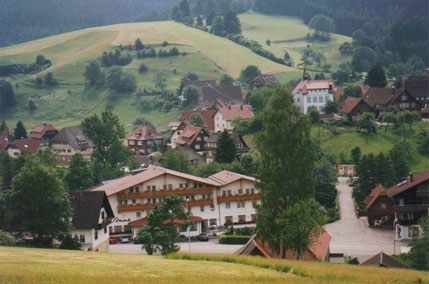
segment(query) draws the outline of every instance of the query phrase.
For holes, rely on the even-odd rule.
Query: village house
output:
[[[415,111],[420,112],[423,108],[422,104],[413,97],[409,92],[402,88],[371,88],[361,97],[369,106],[378,117],[382,111],[386,111],[389,107],[394,106],[400,110],[404,110]]]
[[[260,256],[268,258],[280,259],[297,260],[297,256],[293,251],[289,249],[283,254],[283,250],[281,248],[279,254],[272,249],[267,242],[263,243],[255,234],[247,243],[234,254],[243,255]],[[329,262],[330,258],[330,244],[331,236],[327,232],[323,232],[313,243],[312,245],[307,246],[307,247],[302,254],[298,259],[301,261],[320,261]]]
[[[206,150],[206,142],[209,136],[206,130],[202,128],[184,124],[183,124],[177,128],[177,130],[173,134],[171,138],[171,146],[173,149],[179,147],[188,147],[192,149],[201,155],[204,155]]]
[[[183,92],[186,88],[191,86],[196,88],[198,89],[200,94],[202,93],[202,89],[205,87],[218,87],[218,86],[215,80],[205,80],[197,81],[185,80],[187,81],[182,81],[181,85],[179,89],[179,98],[180,96],[183,100]]]
[[[207,163],[211,162],[214,160],[217,147],[217,140],[219,137],[221,133],[214,133],[209,136],[209,137],[207,141],[206,148],[206,155],[205,155]],[[236,133],[231,133],[230,136],[234,139],[236,147],[236,152],[238,157],[239,156],[245,154],[249,152],[249,149],[247,145],[240,134]]]
[[[43,144],[49,144],[52,139],[58,134],[58,131],[53,125],[45,123],[42,123],[31,129],[29,136],[29,138],[38,141]]]
[[[254,114],[250,105],[229,105],[218,109],[214,117],[214,124],[215,132],[222,132],[226,129],[227,130],[232,131],[234,127],[233,124],[233,120],[237,118],[241,120],[245,120],[249,119],[254,118]]]
[[[164,137],[155,131],[155,129],[149,124],[145,123],[138,126],[131,136],[126,138],[128,146],[132,151],[136,155],[147,155],[153,152],[163,152],[164,148]]]
[[[187,207],[192,216],[203,218],[202,227],[203,231],[212,226],[220,226],[226,224],[234,224],[234,227],[255,226],[256,217],[255,204],[259,202],[259,193],[255,186],[255,178],[227,171],[223,171],[207,178],[203,178],[167,169],[157,166],[152,166],[147,169],[140,171],[134,175],[130,174],[114,180],[106,182],[89,190],[105,192],[112,206],[114,214],[117,218],[112,227],[112,234],[128,232],[131,236],[130,222],[147,217],[151,209],[163,202],[165,197],[174,195],[182,197],[184,201],[182,206]],[[198,227],[190,235],[198,235]]]
[[[52,140],[51,145],[52,151],[56,154],[57,160],[60,162],[68,163],[71,159],[74,154],[79,153],[85,158],[89,159],[95,147],[93,141],[83,134],[83,130],[81,126],[71,126],[63,128]]]
[[[251,90],[254,90],[265,86],[274,85],[274,86],[279,85],[279,82],[275,76],[271,74],[261,74],[257,76],[251,81],[250,87],[251,85]]]
[[[394,204],[392,199],[387,196],[386,188],[380,184],[368,195],[364,201],[366,206],[368,222],[369,226],[373,226],[375,227],[379,226],[386,227],[392,229],[393,222],[395,218]]]
[[[314,106],[318,109],[320,113],[324,114],[324,107],[327,102],[334,100],[335,85],[332,80],[308,80],[306,74],[304,74],[304,78],[295,88],[292,92],[295,104],[299,106],[302,113],[307,114],[309,107]]]
[[[360,264],[362,266],[375,266],[387,268],[397,268],[408,269],[408,267],[395,259],[388,255],[383,252],[379,252],[381,253],[376,254]]]
[[[38,141],[30,139],[18,139],[20,140],[15,140],[7,143],[5,147],[5,151],[7,151],[10,157],[17,157],[21,155],[22,151],[26,150],[32,152],[30,153],[35,154],[42,145]]]
[[[215,131],[214,117],[217,111],[218,110],[194,110],[190,111],[186,111],[181,113],[181,121],[187,123],[187,124],[191,124],[190,119],[191,115],[196,114],[196,113],[200,114],[203,119],[204,123],[204,126],[208,128],[206,129],[210,131]]]
[[[370,107],[366,101],[361,98],[351,97],[347,97],[345,101],[339,103],[339,113],[342,115],[348,115],[353,119],[351,120],[356,121],[359,115],[365,112],[374,112],[372,108]]]
[[[338,167],[338,175],[343,176],[347,176],[347,177],[351,176],[353,177],[357,175],[356,168],[356,166],[355,165],[345,164],[339,164]]]
[[[409,239],[418,236],[422,233],[422,230],[418,223],[421,218],[429,218],[429,169],[416,175],[410,174],[409,178],[387,189],[386,193],[388,198],[393,199],[394,204],[396,237],[397,240]]]
[[[82,250],[101,251],[109,251],[109,236],[108,227],[114,215],[108,199],[105,193],[101,191],[75,191],[70,193],[70,202],[73,214],[70,218],[73,228],[71,232],[72,237],[77,235],[82,245]]]
[[[424,74],[426,75],[408,75],[404,76],[401,85],[402,89],[403,88],[408,92],[418,101],[419,101],[424,108],[429,108],[429,74]]]
[[[242,91],[240,86],[234,86],[230,85],[228,86],[213,87],[211,86],[202,88],[201,93],[199,104],[199,109],[215,109],[227,106],[233,104],[241,104],[243,99]]]

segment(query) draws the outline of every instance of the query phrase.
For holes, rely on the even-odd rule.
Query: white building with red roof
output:
[[[183,198],[183,206],[187,207],[192,216],[202,218],[202,230],[227,224],[234,224],[234,227],[254,227],[256,219],[255,205],[259,202],[259,193],[255,186],[256,179],[251,177],[227,171],[220,172],[207,178],[203,178],[167,169],[157,166],[152,166],[134,175],[127,175],[117,179],[108,181],[89,190],[92,191],[105,191],[117,219],[110,233],[127,232],[131,233],[130,222],[145,218],[153,208],[163,202],[166,196],[179,196]],[[196,236],[199,232],[198,225],[190,234]]]
[[[314,106],[322,113],[324,113],[324,108],[325,104],[329,101],[334,101],[335,87],[335,83],[331,80],[307,80],[304,78],[295,88],[292,92],[292,95],[296,104],[300,107],[302,113],[307,114],[309,107]]]
[[[227,130],[233,130],[233,123],[232,123],[235,118],[240,118],[241,120],[245,120],[249,119],[254,118],[254,114],[250,105],[230,105],[225,107],[219,108],[217,112],[214,117],[214,127],[215,132],[222,132],[226,129]]]

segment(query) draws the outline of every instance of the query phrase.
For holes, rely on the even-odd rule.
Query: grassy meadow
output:
[[[242,25],[243,35],[260,43],[266,49],[272,52],[277,56],[283,58],[285,51],[289,53],[296,65],[300,63],[303,49],[309,44],[315,51],[324,53],[327,62],[332,66],[332,71],[337,70],[339,65],[344,62],[351,60],[351,57],[342,55],[338,50],[339,46],[346,41],[351,42],[351,38],[349,37],[337,34],[332,34],[329,42],[316,42],[308,43],[306,39],[306,35],[313,32],[301,20],[295,17],[266,15],[255,13],[246,13],[239,16]],[[317,69],[314,63],[313,66],[307,66],[309,70]],[[267,38],[272,42],[271,46],[266,45]]]
[[[386,283],[429,283],[429,273],[411,270],[391,269],[372,267],[363,267],[340,264],[316,263],[263,259],[258,257],[250,257],[195,255],[173,255],[168,258],[157,256],[118,254],[74,251],[0,247],[0,283],[7,283],[152,283],[226,283],[230,284],[253,283]]]
[[[122,70],[136,75],[138,88],[155,88],[154,78],[159,71],[166,75],[168,90],[174,91],[179,87],[181,78],[190,71],[197,73],[201,79],[219,79],[222,74],[228,74],[236,78],[242,69],[251,64],[257,65],[263,73],[280,73],[284,76],[295,76],[296,70],[273,62],[254,53],[248,49],[224,38],[215,36],[208,33],[173,22],[146,22],[144,23],[132,23],[98,27],[75,31],[0,49],[0,64],[33,63],[37,55],[41,54],[52,61],[53,65],[37,75],[42,76],[51,71],[60,84],[53,87],[38,86],[34,82],[36,75],[19,75],[9,78],[15,87],[15,91],[19,99],[19,104],[13,116],[6,117],[9,124],[13,125],[19,120],[23,120],[28,128],[43,121],[52,123],[59,128],[79,123],[85,117],[94,113],[99,113],[106,108],[110,94],[105,88],[90,88],[85,85],[83,74],[88,63],[101,57],[103,51],[114,51],[115,46],[133,44],[138,37],[146,45],[150,45],[156,49],[169,49],[175,46],[181,53],[186,52],[187,56],[137,59],[134,51],[129,52],[135,59]],[[168,113],[157,111],[145,112],[140,110],[132,94],[117,94],[118,98],[113,111],[129,129],[136,117],[143,117],[150,121],[161,130],[165,130],[169,121],[178,119],[180,110],[174,109]],[[143,63],[148,66],[149,71],[143,74],[138,74],[138,66]],[[28,102],[31,98],[38,108],[35,112],[29,113]],[[170,43],[167,47],[160,47],[163,41]],[[106,73],[109,68],[102,68]],[[124,49],[123,54],[128,53]]]

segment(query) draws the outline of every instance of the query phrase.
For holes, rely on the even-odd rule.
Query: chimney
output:
[[[411,171],[409,176],[410,178],[410,182],[413,182],[414,178],[413,174]]]
[[[395,90],[395,86],[392,86],[392,95],[394,95]]]

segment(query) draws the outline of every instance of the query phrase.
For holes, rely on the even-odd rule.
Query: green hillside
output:
[[[243,35],[251,39],[258,41],[266,49],[272,52],[277,56],[283,58],[285,51],[287,51],[293,59],[295,64],[299,64],[302,55],[302,51],[307,45],[306,35],[313,32],[301,20],[295,17],[267,15],[254,13],[246,13],[239,16],[242,25]],[[326,42],[312,42],[310,45],[315,51],[324,53],[327,62],[332,66],[332,71],[337,70],[339,65],[344,62],[350,61],[352,57],[342,55],[338,50],[339,46],[346,41],[351,42],[351,38],[343,35],[333,34],[330,41]],[[266,45],[267,38],[272,42],[271,46]],[[310,69],[317,69],[316,66],[309,66]]]
[[[238,262],[254,263],[251,265],[221,262],[177,260],[154,256],[135,255],[73,251],[19,248],[0,247],[0,283],[129,283],[223,283],[233,284],[250,283],[354,283],[410,283],[429,283],[429,272],[399,269],[389,269],[374,267],[363,267],[347,265],[274,260],[269,260],[257,257],[228,257]],[[277,272],[278,268],[287,266],[293,269],[289,272]]]
[[[167,89],[174,90],[179,87],[181,78],[190,71],[198,74],[201,79],[218,79],[225,73],[235,77],[249,64],[257,65],[263,73],[296,73],[294,69],[276,63],[257,55],[250,50],[224,38],[214,36],[208,33],[173,22],[151,22],[123,24],[93,28],[63,34],[5,48],[0,48],[0,65],[19,63],[31,63],[39,53],[52,60],[53,66],[38,74],[42,76],[51,71],[59,82],[57,87],[40,87],[33,82],[37,75],[19,75],[13,78],[12,83],[20,86],[14,89],[19,98],[19,105],[15,114],[7,120],[12,124],[21,118],[29,127],[42,121],[48,121],[59,127],[79,123],[83,117],[104,109],[108,103],[109,92],[105,89],[89,88],[85,86],[83,74],[86,65],[91,61],[101,57],[102,51],[114,51],[115,46],[133,44],[138,37],[146,45],[150,45],[158,50],[162,42],[167,41],[170,45],[164,48],[178,47],[180,53],[187,52],[186,56],[145,59],[136,59],[135,51],[130,52],[134,60],[122,69],[137,76],[137,88],[154,87],[154,76],[161,71],[167,76]],[[179,110],[172,109],[168,114],[156,111],[144,112],[139,110],[134,98],[131,94],[121,94],[113,110],[127,127],[138,117],[144,117],[160,128],[165,129],[169,121],[178,119]],[[138,73],[138,67],[142,62],[149,67],[149,71],[142,75]],[[28,107],[29,98],[36,102],[37,110],[30,114]]]

